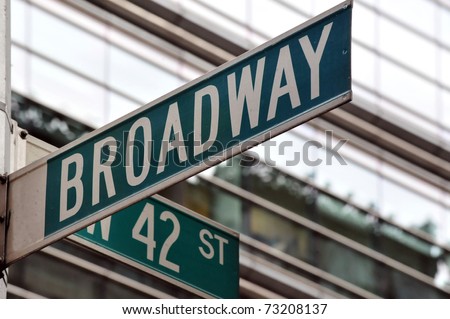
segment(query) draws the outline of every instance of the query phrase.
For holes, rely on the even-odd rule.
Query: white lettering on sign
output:
[[[210,231],[206,229],[202,229],[199,234],[200,239],[202,243],[205,247],[199,246],[199,250],[203,257],[207,259],[213,259],[215,256],[215,250],[211,240],[216,239],[218,242],[219,264],[222,265],[224,264],[224,244],[228,244],[228,240],[216,234],[213,235]]]
[[[137,221],[132,230],[132,238],[146,245],[147,251],[146,256],[148,260],[153,261],[154,257],[154,250],[156,247],[156,243],[154,239],[154,206],[150,204],[146,204]],[[142,234],[145,226],[146,226],[145,231],[146,235]]]
[[[126,177],[127,181],[130,186],[136,186],[140,184],[144,181],[148,174],[150,169],[151,149],[152,143],[151,124],[149,119],[145,117],[141,117],[131,126],[128,136],[126,146],[126,158],[125,163]],[[144,148],[142,156],[141,167],[141,173],[136,177],[135,171],[134,158],[135,140],[136,132],[140,127],[143,131],[144,140],[142,147]]]
[[[147,202],[137,221],[132,230],[132,238],[146,245],[147,249],[147,258],[150,262],[154,260],[154,251],[157,247],[157,244],[154,238],[155,230],[154,206],[148,203]],[[173,226],[171,234],[167,237],[163,243],[159,257],[159,264],[178,273],[180,272],[180,266],[168,260],[167,257],[172,246],[178,238],[180,233],[180,225],[178,220],[172,212],[164,211],[159,218],[165,222],[170,220]],[[142,234],[144,227],[146,235]]]
[[[174,263],[169,261],[167,258],[169,251],[172,246],[178,238],[180,233],[180,224],[177,218],[172,212],[168,211],[164,211],[159,218],[163,221],[167,221],[170,220],[173,226],[173,229],[171,233],[164,242],[163,247],[162,245],[159,261],[159,263],[163,266],[176,272],[180,272],[180,266]]]
[[[112,173],[111,169],[111,165],[115,159],[116,154],[117,150],[117,141],[112,137],[108,137],[94,144],[93,167],[92,195],[92,205],[97,205],[100,201],[100,174],[103,174],[107,191],[108,197],[113,197],[116,193],[114,185]],[[101,157],[103,150],[105,146],[109,146],[109,154],[108,158],[105,162],[101,163]]]
[[[60,201],[60,221],[63,221],[70,217],[74,216],[78,212],[82,205],[84,192],[83,184],[81,180],[83,169],[84,160],[81,154],[76,153],[62,160],[61,167],[61,178]],[[74,205],[70,208],[68,208],[68,193],[72,188],[75,192],[75,201]],[[75,175],[69,180],[69,166],[75,166]]]
[[[296,41],[280,48],[276,55],[276,66],[271,70],[266,63],[266,57],[259,58],[253,71],[250,64],[243,66],[241,70],[228,74],[224,80],[225,91],[212,84],[200,88],[193,92],[192,99],[185,99],[193,105],[185,105],[185,100],[172,102],[168,107],[166,118],[153,119],[144,116],[137,119],[132,123],[123,147],[115,137],[107,137],[93,144],[92,158],[85,158],[78,152],[62,160],[61,167],[60,201],[59,220],[63,221],[77,214],[85,204],[98,205],[103,201],[118,195],[114,170],[122,169],[129,186],[137,187],[148,181],[155,174],[163,174],[168,164],[168,155],[175,151],[172,157],[180,163],[186,162],[190,156],[196,157],[209,150],[218,138],[219,126],[230,128],[231,132],[222,130],[220,134],[231,134],[231,138],[239,138],[241,131],[256,128],[264,121],[268,122],[277,117],[279,107],[294,109],[301,105],[300,93],[305,89],[309,91],[311,100],[320,96],[320,66],[333,23],[329,23],[323,27],[318,43],[314,50],[309,36],[303,36]],[[301,50],[309,70],[300,69],[298,62],[298,56],[292,57],[292,45],[296,45],[295,55]],[[208,257],[212,252],[207,233],[201,236],[204,246],[201,252]],[[163,134],[159,154],[151,147],[155,144],[152,140],[157,133]],[[91,188],[86,185],[88,178],[83,178],[86,169],[92,169],[92,181],[92,192],[83,190]],[[310,81],[310,88],[299,88],[297,82],[300,77],[308,77]],[[180,118],[180,107],[191,109],[190,118]],[[262,101],[262,89],[265,82],[269,83],[270,93]],[[193,147],[187,148],[184,136],[193,133]],[[222,119],[220,109],[228,106],[230,117]],[[158,159],[156,167],[151,166],[151,158]],[[223,100],[228,101],[228,105],[219,105]],[[137,138],[138,132],[143,136],[143,140]],[[267,114],[261,114],[262,109],[267,109]],[[212,237],[222,245],[220,238]],[[106,145],[109,149],[109,153],[104,153]],[[265,108],[261,108],[262,103],[266,103]],[[187,132],[187,127],[191,128],[192,132]],[[83,196],[93,196],[86,200]],[[91,167],[83,163],[92,163]],[[281,103],[285,98],[288,103]],[[119,150],[125,154],[118,154]]]
[[[176,243],[180,236],[181,230],[180,222],[175,214],[169,210],[165,210],[160,214],[159,219],[155,217],[155,206],[147,202],[137,218],[131,230],[131,238],[143,244],[145,248],[145,256],[150,262],[155,262],[155,257],[159,255],[158,261],[159,265],[178,273],[180,272],[180,266],[169,259],[170,251]],[[227,239],[207,229],[201,229],[198,234],[201,244],[198,248],[202,256],[206,259],[210,260],[217,258],[218,263],[223,266],[225,262],[225,246],[229,243]],[[87,227],[86,230],[89,234],[94,235],[97,225],[100,227],[101,237],[105,242],[110,240],[111,223],[115,215],[111,215]],[[160,229],[164,227],[169,227],[170,231],[169,235],[164,238],[155,238],[155,229]],[[126,233],[119,233],[120,238],[127,235]],[[136,247],[135,249],[142,249]]]
[[[154,262],[155,251],[158,247],[158,244],[155,239],[155,213],[154,204],[146,203],[131,231],[131,238],[145,245],[146,251],[146,258],[150,261]],[[180,266],[171,261],[167,260],[170,250],[177,240],[180,234],[180,224],[175,214],[169,211],[163,211],[160,216],[160,220],[166,223],[169,221],[172,225],[172,230],[168,237],[163,240],[159,256],[158,263],[163,266],[175,272],[180,273]],[[87,227],[86,231],[93,236],[97,223],[100,227],[102,240],[106,241],[110,241],[110,234],[112,215],[102,220]]]
[[[275,117],[278,105],[278,99],[285,94],[289,94],[292,109],[300,106],[300,99],[298,90],[295,78],[289,46],[286,46],[282,48],[281,47],[276,68],[270,101],[268,115],[266,120],[270,120]],[[281,86],[283,75],[284,74],[286,80],[286,84]]]
[[[209,85],[195,93],[194,112],[194,157],[208,150],[216,139],[218,131],[219,115],[219,93],[217,89],[214,85]],[[202,117],[203,103],[203,97],[209,96],[211,104],[211,115],[209,123],[210,123],[210,130],[208,139],[204,142],[202,142],[202,127],[203,121]]]
[[[103,240],[107,241],[109,240],[111,224],[111,217],[113,216],[108,216],[100,221],[101,236]],[[99,223],[94,223],[86,228],[87,232],[90,234],[94,234],[96,226]]]
[[[238,94],[236,87],[236,74],[233,73],[227,76],[230,114],[231,118],[232,136],[235,137],[240,134],[243,111],[245,100],[247,103],[247,109],[250,121],[250,127],[253,128],[258,125],[261,95],[263,74],[265,62],[265,58],[258,59],[255,81],[254,85],[252,79],[250,66],[243,67]]]
[[[178,105],[177,103],[172,103],[169,107],[167,118],[162,141],[160,153],[159,163],[157,171],[157,175],[163,172],[165,168],[166,164],[167,153],[177,148],[177,151],[180,162],[183,162],[187,160],[186,148],[184,144],[184,140],[179,112]],[[171,138],[173,132],[175,138],[173,141]]]
[[[308,63],[310,68],[311,86],[311,99],[317,98],[320,94],[320,76],[319,67],[320,63],[332,26],[333,23],[330,23],[324,26],[316,51],[313,49],[310,41],[308,36],[302,37],[299,41],[303,50]]]

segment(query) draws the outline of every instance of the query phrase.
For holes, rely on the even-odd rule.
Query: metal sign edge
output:
[[[80,245],[84,246],[97,252],[107,256],[132,267],[154,276],[168,282],[171,284],[178,286],[199,296],[205,298],[219,298],[216,296],[208,293],[203,290],[196,288],[198,287],[191,286],[182,281],[177,280],[161,272],[159,272],[153,269],[115,252],[99,245],[82,238],[75,235],[71,235],[66,238],[70,241]]]

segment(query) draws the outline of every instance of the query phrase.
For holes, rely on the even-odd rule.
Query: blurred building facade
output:
[[[450,27],[450,2],[443,0],[355,0],[353,12],[352,74],[354,98],[352,102],[325,114],[274,139],[203,173],[162,192],[166,196],[241,233],[240,270],[240,293],[242,298],[341,298],[450,298]],[[59,147],[153,100],[225,62],[336,5],[339,1],[242,0],[224,1],[186,0],[182,1],[144,0],[114,1],[92,0],[11,0],[13,118],[33,136]],[[191,293],[113,261],[66,241],[62,241],[11,266],[8,297],[31,298],[192,298]]]

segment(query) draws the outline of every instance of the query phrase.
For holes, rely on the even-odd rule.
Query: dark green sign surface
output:
[[[335,8],[226,64],[144,107],[66,147],[47,160],[45,199],[45,237],[48,238],[56,233],[74,231],[152,195],[160,190],[195,174],[248,148],[351,100],[351,2],[346,2]]]
[[[159,197],[154,197],[137,203],[75,234],[80,237],[113,253],[115,258],[133,266],[138,264],[142,270],[155,274],[165,274],[164,278],[174,279],[178,283],[183,283],[214,297],[225,298],[239,298],[239,236],[220,226]]]

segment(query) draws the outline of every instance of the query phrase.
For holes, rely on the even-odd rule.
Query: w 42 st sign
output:
[[[347,1],[280,36],[122,118],[86,136],[9,176],[8,204],[11,214],[8,232],[4,267],[34,251],[75,232],[97,221],[143,200],[161,190],[308,120],[349,101],[351,97],[351,13],[352,1]]]
[[[220,225],[159,196],[155,195],[149,199],[143,200],[78,232],[74,236],[70,236],[70,240],[74,241],[136,268],[166,280],[204,297],[239,298],[239,238],[238,234]]]

